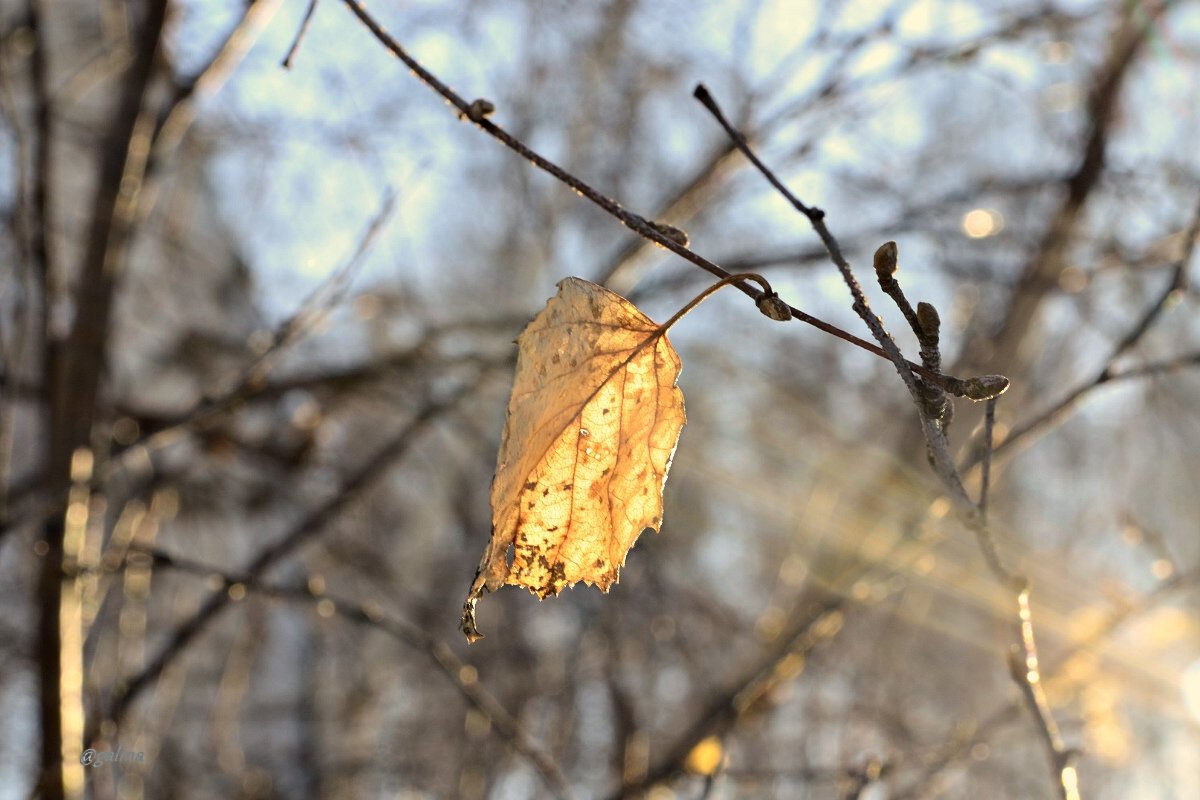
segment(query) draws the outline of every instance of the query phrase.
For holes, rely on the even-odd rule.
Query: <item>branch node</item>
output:
[[[459,115],[461,119],[467,119],[477,124],[481,123],[495,111],[495,105],[487,99],[481,98],[477,98],[469,104],[465,112]]]
[[[658,233],[668,239],[683,247],[688,247],[690,242],[688,234],[682,229],[672,225],[646,219],[645,224]]]

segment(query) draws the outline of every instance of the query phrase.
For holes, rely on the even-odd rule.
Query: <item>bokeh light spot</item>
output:
[[[977,208],[969,211],[964,215],[961,224],[964,234],[970,238],[978,239],[995,235],[1003,229],[1004,222],[1001,213],[991,209]]]

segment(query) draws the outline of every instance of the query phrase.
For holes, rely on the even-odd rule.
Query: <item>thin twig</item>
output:
[[[916,404],[929,450],[931,465],[966,519],[972,518],[976,510],[968,496],[949,453],[941,420],[929,413],[922,388],[914,373],[919,373],[924,377],[932,371],[922,368],[918,369],[904,358],[895,342],[883,327],[879,318],[874,314],[837,241],[825,223],[825,211],[800,201],[758,157],[747,143],[746,137],[730,123],[713,97],[703,85],[697,85],[693,95],[714,117],[731,139],[764,176],[809,222],[825,247],[830,259],[838,269],[852,296],[853,309],[870,330],[881,348],[892,362]],[[962,381],[948,382],[940,378],[931,382],[955,395],[984,399],[962,386]],[[1001,393],[1007,386],[1007,380],[999,376],[988,376],[973,381],[996,381],[996,391],[987,393],[988,397]]]
[[[1078,778],[1074,764],[1079,755],[1077,751],[1065,747],[1045,694],[1033,627],[1028,587],[1017,596],[1020,646],[1015,645],[1010,653],[1010,675],[1021,690],[1026,705],[1036,724],[1050,758],[1057,789],[1062,800],[1079,800]]]
[[[1012,674],[1024,693],[1036,701],[1030,703],[1030,711],[1045,734],[1048,752],[1055,767],[1058,783],[1066,800],[1077,800],[1077,778],[1073,764],[1074,758],[1063,746],[1040,684],[1029,604],[1029,588],[1026,580],[1008,569],[1001,560],[986,519],[986,493],[979,504],[972,503],[967,496],[960,475],[949,453],[944,427],[934,415],[921,386],[880,321],[871,311],[859,285],[835,238],[826,225],[824,212],[799,200],[752,151],[743,135],[730,124],[709,92],[699,85],[694,95],[714,116],[742,151],[768,180],[810,223],[826,247],[830,258],[841,274],[852,296],[854,309],[889,355],[912,396],[921,420],[932,467],[956,504],[962,521],[974,534],[987,564],[1000,582],[1017,592],[1020,643],[1018,652],[1023,653],[1029,667],[1024,671],[1013,669]],[[877,254],[876,266],[882,280],[890,278],[895,266],[894,246],[884,245]],[[926,338],[914,311],[913,322],[924,347]],[[987,397],[989,413],[994,414],[995,395]]]
[[[134,544],[130,548],[132,557],[149,556],[154,565],[208,578],[215,577],[221,581],[223,594],[235,585],[264,596],[311,604],[361,626],[381,631],[428,657],[467,703],[488,719],[490,726],[502,741],[533,764],[550,790],[561,799],[574,796],[569,783],[553,758],[523,727],[478,678],[478,671],[459,658],[445,642],[429,634],[417,625],[390,614],[373,605],[364,605],[328,592],[313,593],[312,582],[305,580],[297,586],[287,587],[263,581],[258,575],[249,573],[235,574],[207,564],[169,554],[161,549]]]
[[[292,60],[308,30],[319,0],[310,0],[304,17],[300,27],[286,55],[281,64],[285,69],[290,69],[292,65]]]
[[[987,401],[985,412],[984,441],[984,449],[982,467],[980,498],[978,504],[982,524],[987,525],[988,501],[989,497],[991,466],[991,458],[993,447],[995,419],[995,409],[996,401],[994,398]]]
[[[1189,587],[1200,585],[1200,568],[1185,572],[1178,572],[1171,578],[1161,583],[1135,603],[1123,606],[1110,614],[1106,620],[1083,639],[1074,644],[1049,667],[1040,671],[1041,683],[1045,683],[1059,672],[1077,654],[1096,647],[1119,628],[1136,617],[1152,610],[1175,593]],[[933,779],[959,759],[967,756],[974,745],[984,743],[1007,722],[1013,720],[1020,703],[1026,702],[1023,691],[1021,698],[1005,704],[986,716],[969,737],[955,737],[949,745],[941,748],[942,752],[937,759],[928,764],[916,780],[896,793],[895,800],[906,800],[927,795],[926,788]]]
[[[567,185],[639,235],[650,240],[719,278],[727,278],[731,273],[658,230],[645,218],[624,208],[618,203],[530,148],[524,143],[488,119],[480,110],[491,105],[481,100],[468,102],[419,63],[369,14],[358,0],[342,1],[379,42],[410,69],[415,77],[457,109],[462,119],[468,120],[537,167]],[[795,319],[810,325],[880,357],[892,359],[893,355],[883,348],[810,315],[790,305],[790,313]],[[904,361],[910,369],[954,395],[967,396],[964,381],[928,370],[920,365]],[[733,285],[756,301],[762,293],[743,282]]]

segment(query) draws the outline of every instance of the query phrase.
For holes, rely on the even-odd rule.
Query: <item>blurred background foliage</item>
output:
[[[9,724],[0,753],[0,797],[26,797],[44,775],[45,685],[81,686],[57,703],[65,761],[85,748],[144,752],[144,762],[61,768],[65,797],[525,797],[576,797],[1055,798],[1046,752],[1005,664],[1015,610],[932,480],[913,407],[890,364],[801,325],[772,325],[736,292],[721,293],[674,329],[689,417],[667,486],[664,530],[641,540],[608,597],[583,586],[547,602],[507,589],[480,605],[485,639],[468,649],[456,627],[461,602],[490,529],[489,488],[511,375],[514,337],[568,274],[606,283],[661,321],[704,286],[709,276],[636,236],[473,128],[417,83],[336,0],[320,3],[290,70],[280,66],[308,6],[299,0],[171,2],[130,137],[113,140],[152,2],[6,0],[0,7],[0,142],[3,532],[0,536],[0,705]],[[998,455],[991,504],[1001,556],[1031,578],[1046,690],[1089,798],[1200,797],[1200,633],[1195,612],[1200,520],[1200,326],[1184,253],[1200,195],[1200,3],[1159,0],[776,2],[428,1],[367,7],[428,68],[464,95],[492,100],[498,124],[632,210],[688,230],[693,248],[731,270],[760,269],[791,304],[861,334],[842,283],[805,223],[751,171],[690,93],[703,80],[799,196],[821,207],[865,285],[874,248],[895,239],[906,293],[939,308],[947,373],[1006,373],[1015,383],[998,407],[998,439],[1080,391],[1048,425]],[[148,164],[132,184],[127,248],[118,255],[96,400],[75,410],[76,386],[48,380],[48,353],[89,309],[87,264],[114,142]],[[93,470],[55,480],[55,436],[70,419],[85,419]],[[38,589],[54,526],[66,510],[62,609]],[[60,656],[77,647],[83,674],[48,659],[39,621],[62,618]],[[866,287],[910,359],[918,346],[882,293]],[[960,403],[952,439],[965,459],[981,413]],[[1110,356],[1152,308],[1161,310],[1111,365]]]

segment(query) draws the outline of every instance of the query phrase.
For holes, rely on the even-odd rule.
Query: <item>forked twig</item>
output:
[[[831,260],[838,268],[853,298],[853,307],[892,358],[898,372],[909,389],[921,418],[933,468],[956,503],[963,522],[974,534],[987,564],[1002,584],[1015,590],[1017,595],[1019,645],[1014,645],[1015,652],[1023,657],[1027,668],[1019,670],[1012,666],[1016,662],[1010,657],[1010,673],[1030,700],[1027,704],[1042,733],[1054,770],[1056,783],[1064,800],[1078,800],[1078,782],[1074,766],[1075,754],[1064,747],[1040,682],[1029,601],[1028,580],[1004,567],[987,522],[988,480],[984,482],[979,503],[971,503],[967,497],[960,475],[949,454],[944,427],[936,423],[926,396],[878,317],[872,313],[860,287],[835,238],[825,224],[825,212],[804,203],[787,189],[782,182],[753,152],[743,135],[730,124],[709,92],[699,85],[694,95],[714,116],[738,147],[770,182],[810,223],[825,245]],[[937,363],[936,352],[924,353],[937,347],[897,286],[889,294],[895,297],[902,310],[911,312],[911,323],[921,341],[925,360]],[[888,242],[877,254],[876,270],[882,282],[894,282],[895,262],[894,244]],[[989,423],[986,428],[986,462],[989,468],[996,393],[986,397]]]
[[[382,45],[409,68],[415,77],[458,110],[460,118],[469,121],[535,166],[567,185],[639,235],[678,255],[698,267],[722,279],[729,277],[731,273],[687,247],[681,237],[673,236],[669,227],[654,222],[624,208],[617,202],[530,148],[523,142],[487,118],[494,108],[490,102],[480,99],[469,102],[424,67],[368,13],[358,0],[342,0],[345,4]],[[878,356],[894,360],[895,354],[790,305],[789,310],[792,317]],[[979,379],[963,380],[941,374],[905,360],[899,356],[909,369],[954,395],[982,399],[975,396],[980,390]],[[733,284],[741,291],[757,301],[761,293],[745,283]],[[1002,386],[995,386],[993,393],[997,394],[1007,387],[1006,380]]]

